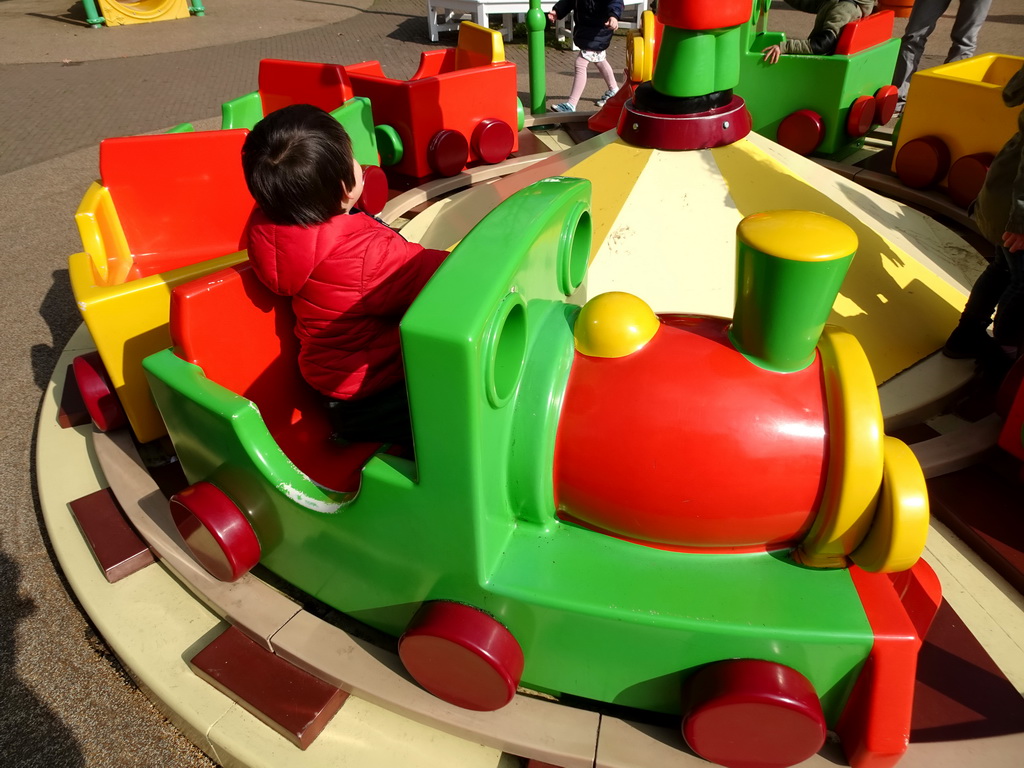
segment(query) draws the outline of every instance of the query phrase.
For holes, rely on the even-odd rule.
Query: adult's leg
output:
[[[905,101],[911,75],[917,70],[927,40],[934,30],[938,20],[949,6],[951,0],[915,0],[914,4],[903,35],[892,82],[899,89],[899,102]]]
[[[957,61],[973,56],[976,50],[978,33],[988,14],[992,0],[960,0],[959,5],[951,33],[951,46],[945,60],[946,64]]]
[[[1024,252],[1011,253],[1000,246],[997,256],[1005,261],[1009,275],[1009,281],[998,302],[993,330],[993,334],[997,342],[1004,346],[1019,347],[1024,340]]]

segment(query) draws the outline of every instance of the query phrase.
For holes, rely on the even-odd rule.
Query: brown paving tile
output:
[[[911,742],[956,742],[1024,732],[1024,699],[1007,679],[950,606],[943,602],[919,654],[911,737]]]
[[[946,475],[929,480],[929,495],[932,513],[966,542],[990,565],[1013,585],[1020,592],[1024,593],[1024,485],[1009,476],[996,456],[993,461],[980,464]]]
[[[107,580],[113,583],[155,562],[153,554],[128,521],[110,489],[106,488],[70,502],[69,506]]]
[[[308,673],[260,646],[233,626],[229,628],[193,657],[190,664],[195,672],[302,749],[306,749],[322,731],[347,698],[348,694]]]
[[[66,429],[89,424],[91,420],[78,388],[73,372],[72,365],[68,365],[58,407],[57,420],[59,425]]]

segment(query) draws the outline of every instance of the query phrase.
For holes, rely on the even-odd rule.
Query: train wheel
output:
[[[908,187],[917,189],[926,187],[939,181],[946,175],[950,166],[950,152],[945,142],[935,136],[924,136],[909,141],[900,148],[895,160],[895,171],[901,182]]]
[[[199,482],[173,495],[170,500],[172,518],[176,527],[195,559],[214,577],[225,582],[235,582],[259,562],[261,552],[259,542],[248,519],[225,493],[210,482]]]
[[[994,157],[989,153],[975,153],[960,158],[950,166],[947,182],[948,193],[952,201],[961,207],[966,209],[977,196],[981,189]]]
[[[378,152],[382,165],[389,166],[398,164],[404,156],[404,147],[401,138],[396,130],[391,126],[383,124],[374,127],[374,134]]]
[[[469,153],[469,146],[467,140],[460,132],[449,129],[442,129],[433,136],[427,148],[427,160],[432,169],[441,176],[453,176],[461,172],[466,165]]]
[[[462,604],[446,601],[435,601],[422,606],[399,641],[399,656],[412,677],[430,693],[449,703],[474,711],[494,711],[508,704],[514,696],[523,670],[524,658],[519,644],[510,632],[496,620],[478,609]]]
[[[857,98],[851,106],[847,119],[846,128],[849,135],[855,138],[865,136],[876,122],[876,102],[874,97],[865,95]]]
[[[76,357],[73,361],[72,366],[75,379],[89,416],[101,433],[124,427],[128,422],[127,416],[98,352],[92,352]]]
[[[683,694],[683,735],[689,746],[702,758],[729,768],[782,768],[793,765],[813,756],[823,745],[826,735],[826,723],[817,695],[809,681],[798,670],[773,662],[745,659],[718,662],[701,669],[686,682]]]
[[[388,182],[385,172],[378,166],[364,166],[363,171],[363,191],[355,206],[361,210],[372,215],[376,215],[382,211],[388,199]]]
[[[475,154],[486,163],[493,164],[500,162],[510,156],[515,140],[515,132],[507,123],[496,119],[484,119],[474,129],[471,141],[471,145]]]
[[[886,85],[877,90],[874,96],[876,111],[876,118],[877,124],[884,125],[890,121],[895,113],[896,108],[898,101],[898,89],[892,85]]]
[[[812,110],[803,109],[792,113],[782,120],[777,131],[777,142],[783,146],[801,155],[808,156],[821,145],[825,132],[824,122],[820,115]]]

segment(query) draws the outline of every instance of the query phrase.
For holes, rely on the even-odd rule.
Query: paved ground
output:
[[[92,631],[59,573],[40,521],[32,459],[34,426],[41,396],[59,354],[79,322],[67,282],[66,256],[80,247],[71,216],[96,172],[96,145],[106,136],[157,131],[187,119],[214,128],[221,102],[255,89],[256,65],[263,56],[344,63],[378,58],[392,76],[410,75],[421,51],[430,48],[421,0],[206,0],[207,17],[116,28],[89,29],[80,3],[69,0],[0,0],[0,257],[7,277],[0,285],[3,424],[0,460],[4,503],[0,511],[0,764],[5,768],[83,766],[172,768],[209,765],[209,761],[170,727],[131,682]],[[978,49],[1024,55],[1022,0],[995,0]],[[548,91],[553,100],[567,96],[573,56],[550,50],[547,57]],[[773,14],[773,27],[791,33],[807,32],[811,18],[781,6]],[[950,17],[944,18],[929,44],[925,65],[940,64],[946,49]],[[526,92],[525,46],[511,45],[508,56],[521,64],[521,88]],[[611,61],[621,71],[624,41],[615,40]],[[592,79],[587,95],[598,95],[604,87]]]

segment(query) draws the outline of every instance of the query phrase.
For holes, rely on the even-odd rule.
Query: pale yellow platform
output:
[[[397,661],[364,645],[353,646],[339,630],[301,610],[290,618],[287,604],[272,610],[281,624],[272,634],[275,651],[354,693],[311,747],[303,752],[191,672],[185,660],[223,629],[222,614],[245,622],[268,614],[265,606],[245,604],[244,591],[225,587],[204,596],[209,608],[162,564],[154,564],[112,585],[104,579],[66,506],[70,501],[106,486],[98,454],[132,444],[126,435],[98,436],[90,428],[62,429],[56,424],[58,394],[64,385],[59,375],[47,390],[38,427],[37,459],[40,500],[48,533],[69,584],[101,634],[150,697],[189,738],[221,765],[275,768],[286,765],[301,768],[389,768],[393,766],[481,768],[516,768],[520,762],[502,749],[519,751],[533,738],[539,742],[530,749],[571,768],[655,768],[666,764],[694,768],[707,763],[680,750],[678,732],[527,699],[494,715],[459,711],[446,721],[448,706],[439,703],[399,674]],[[1024,600],[939,524],[932,524],[926,556],[939,574],[946,598],[1018,690],[1024,690]],[[1017,768],[1024,745],[1024,733],[962,742],[914,744],[900,763],[901,768],[939,768],[968,765],[990,768]],[[73,356],[91,349],[86,332],[80,328],[55,369],[63,372]],[[828,768],[842,759],[832,743],[801,767]]]

